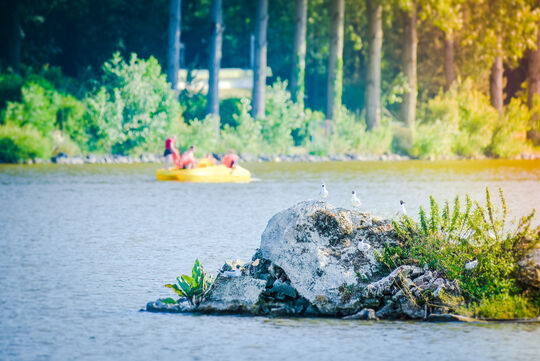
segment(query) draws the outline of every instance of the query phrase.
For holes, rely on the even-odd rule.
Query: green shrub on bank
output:
[[[88,112],[85,125],[92,144],[95,150],[118,154],[127,154],[160,149],[161,144],[168,134],[171,126],[181,115],[180,105],[175,99],[175,95],[165,77],[161,72],[161,67],[155,58],[151,57],[147,60],[139,59],[133,53],[128,63],[119,54],[115,53],[111,59],[102,66],[104,74],[101,80],[101,88],[87,98]]]
[[[500,118],[496,124],[492,137],[491,142],[487,149],[487,155],[506,158],[518,155],[527,149],[526,142],[526,134],[527,126],[532,118],[534,113],[531,112],[526,105],[521,103],[520,99],[512,99],[504,112],[504,116]]]
[[[500,207],[495,207],[486,188],[486,201],[485,205],[474,202],[467,196],[463,207],[459,198],[455,198],[452,208],[447,201],[441,209],[432,196],[429,214],[420,209],[418,223],[407,216],[393,222],[396,232],[401,243],[399,247],[386,247],[380,257],[381,261],[391,269],[403,264],[416,264],[429,267],[440,272],[450,280],[458,280],[461,289],[468,305],[489,304],[489,300],[520,295],[522,291],[516,282],[515,273],[518,268],[517,264],[528,250],[534,248],[540,241],[538,233],[531,230],[531,223],[534,213],[522,218],[516,227],[508,228],[506,203],[500,191]]]
[[[443,155],[477,156],[484,155],[492,140],[492,135],[499,117],[497,111],[491,106],[487,97],[475,88],[471,80],[467,80],[458,83],[448,91],[437,95],[420,108],[418,125],[414,133],[414,143],[410,152],[412,156],[423,157],[435,157]]]
[[[248,99],[245,98],[241,100],[241,106],[240,113],[234,116],[235,127],[226,124],[221,132],[221,151],[233,150],[241,151],[242,153],[256,155],[261,153],[262,136],[261,129],[261,124],[253,119],[250,115],[251,106]]]
[[[479,303],[472,303],[466,308],[464,307],[459,309],[459,312],[463,314],[479,318],[498,319],[525,319],[536,318],[540,313],[540,308],[529,299],[519,295],[514,295],[502,294],[486,299],[481,300]]]
[[[26,160],[39,158],[43,159],[48,158],[52,155],[52,142],[38,131],[29,125],[21,127],[14,124],[9,123],[0,126],[0,162],[13,163],[18,163]]]

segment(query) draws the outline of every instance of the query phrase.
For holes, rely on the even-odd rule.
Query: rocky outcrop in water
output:
[[[456,284],[448,281],[435,272],[412,265],[401,266],[391,271],[378,259],[385,246],[397,246],[398,242],[391,221],[374,217],[366,213],[336,208],[323,201],[305,201],[277,214],[270,220],[261,238],[260,248],[256,251],[251,261],[242,265],[241,277],[227,278],[218,276],[207,298],[195,309],[181,305],[163,307],[166,312],[246,313],[255,315],[349,317],[360,319],[395,318],[425,319],[430,313],[443,314],[449,311],[448,300],[459,296],[459,290]],[[230,270],[239,262],[227,262],[222,270]],[[159,310],[160,304],[149,303],[147,309],[154,311]]]

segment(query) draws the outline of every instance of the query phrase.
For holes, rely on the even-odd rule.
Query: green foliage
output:
[[[15,163],[21,162],[28,159],[43,158],[49,158],[52,153],[52,142],[35,129],[30,124],[22,127],[9,123],[0,126],[0,162]]]
[[[208,276],[204,270],[198,259],[196,259],[193,267],[191,276],[183,275],[181,277],[177,277],[178,284],[166,284],[165,287],[170,288],[181,297],[185,297],[193,305],[198,306],[206,296],[212,285],[212,280],[211,276]]]
[[[524,103],[523,105],[520,100],[514,98],[506,108],[504,114],[497,123],[492,136],[491,143],[487,149],[487,153],[492,156],[505,158],[517,156],[526,149],[526,133],[527,127],[531,122],[533,114]]]
[[[103,76],[101,82],[101,88],[87,98],[88,108],[87,128],[92,144],[97,145],[97,149],[118,154],[126,154],[139,152],[157,148],[166,136],[171,125],[179,118],[181,113],[179,104],[175,99],[175,95],[166,80],[166,76],[161,74],[161,68],[156,59],[151,56],[148,60],[138,59],[136,55],[132,54],[129,62],[124,61],[119,53],[115,53],[111,59],[103,65]]]
[[[489,103],[489,99],[475,88],[470,78],[459,83],[447,92],[441,93],[434,98],[429,100],[420,110],[420,121],[415,133],[414,143],[410,152],[412,156],[429,157],[454,154],[462,156],[477,156],[485,154],[492,141],[492,135],[498,121],[499,115]]]
[[[259,154],[262,141],[261,124],[253,119],[250,114],[251,107],[249,99],[243,98],[241,101],[241,105],[240,114],[233,116],[236,128],[226,124],[221,132],[222,148],[224,150],[233,149],[240,150],[245,153],[250,154]]]
[[[303,111],[297,104],[292,102],[290,93],[286,90],[287,82],[276,81],[272,87],[267,87],[266,104],[266,114],[264,118],[260,119],[262,137],[264,142],[270,146],[273,152],[286,153],[294,144],[292,133],[293,130],[301,126],[300,121]]]
[[[84,105],[73,96],[63,94],[58,91],[46,80],[42,78],[26,82],[21,89],[21,102],[8,102],[4,117],[4,123],[8,122],[22,126],[30,125],[43,134],[48,135],[54,130],[59,129],[66,132],[70,135],[77,137],[81,137],[81,128],[80,130],[81,119],[85,111]],[[83,141],[84,137],[80,140]]]
[[[527,298],[519,295],[513,295],[503,294],[482,300],[478,303],[473,303],[467,308],[460,309],[461,313],[480,318],[497,319],[517,319],[521,318],[525,319],[536,318],[540,313],[540,308]]]
[[[456,196],[452,208],[447,201],[441,210],[434,198],[430,197],[430,210],[429,215],[421,208],[418,223],[407,216],[393,222],[396,232],[401,243],[400,247],[386,247],[381,255],[381,261],[391,268],[404,264],[417,264],[421,266],[427,265],[432,269],[440,271],[450,280],[458,279],[467,302],[474,302],[501,295],[517,295],[520,291],[513,274],[517,269],[517,263],[523,256],[526,251],[540,242],[538,235],[531,231],[531,221],[534,215],[534,210],[530,215],[523,217],[515,228],[508,230],[506,203],[501,190],[499,194],[500,206],[496,207],[491,200],[489,190],[486,188],[486,201],[484,205],[472,201],[469,196],[465,196],[465,206],[461,205],[460,199]],[[477,260],[477,267],[470,269],[465,269],[466,263]]]
[[[0,73],[0,109],[4,109],[8,101],[20,101],[21,93],[20,89],[21,89],[24,83],[24,80],[22,76],[18,74],[10,72]]]

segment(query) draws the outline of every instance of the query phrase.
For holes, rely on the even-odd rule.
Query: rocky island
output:
[[[250,262],[226,261],[221,272],[239,269],[237,276],[218,275],[199,305],[193,305],[184,298],[174,302],[155,301],[147,304],[146,310],[154,312],[188,312],[220,314],[243,314],[273,316],[341,317],[364,319],[424,319],[441,320],[454,311],[462,296],[457,280],[450,281],[440,272],[430,269],[427,265],[407,264],[391,269],[380,259],[385,247],[400,247],[400,242],[391,220],[375,217],[367,213],[335,207],[324,201],[304,201],[273,216],[262,235],[260,245]],[[526,273],[530,283],[538,282],[540,271],[538,260],[534,261],[529,254]]]

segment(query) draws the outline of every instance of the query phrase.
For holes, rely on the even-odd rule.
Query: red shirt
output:
[[[189,152],[184,152],[186,153],[182,154],[180,161],[179,168],[184,168],[188,166],[190,164],[195,165],[196,161],[194,156],[193,154]]]
[[[238,157],[239,156],[233,155],[227,155],[227,154],[223,157],[222,162],[222,164],[229,168],[232,168],[233,164],[237,161]]]
[[[173,138],[167,138],[165,142],[165,149],[172,149],[174,145],[174,141]]]

